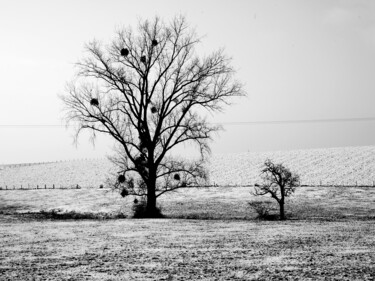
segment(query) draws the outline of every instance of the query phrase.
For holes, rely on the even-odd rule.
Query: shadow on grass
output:
[[[37,219],[63,220],[100,220],[119,219],[123,219],[127,217],[124,213],[119,212],[115,213],[97,212],[85,212],[69,211],[65,211],[61,209],[52,209],[50,210],[42,210],[39,212],[29,212],[20,214],[20,215],[27,216]]]
[[[26,206],[19,204],[20,205],[13,204],[15,205],[10,205],[0,206],[0,214],[5,214],[5,215],[9,214],[13,214],[18,212],[24,209],[25,207]]]

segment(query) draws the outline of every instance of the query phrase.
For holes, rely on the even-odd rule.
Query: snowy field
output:
[[[300,174],[302,184],[314,186],[321,185],[343,185],[347,186],[360,185],[373,186],[375,182],[375,146],[363,146],[361,147],[353,147],[322,149],[283,151],[252,153],[220,154],[212,155],[207,167],[210,173],[210,184],[215,184],[223,186],[229,186],[252,185],[259,181],[259,173],[262,165],[267,158],[279,163],[283,163],[292,170]],[[35,163],[15,165],[0,165],[0,187],[9,189],[16,188],[35,188],[53,187],[75,187],[77,184],[82,187],[92,187],[96,188],[105,183],[106,179],[111,172],[115,171],[108,159],[87,159],[48,163]]]
[[[105,160],[87,160],[1,167],[1,180],[9,185],[10,180],[36,183],[49,181],[58,187],[57,177],[63,186],[81,184],[83,189],[33,189],[0,190],[0,280],[342,280],[373,280],[375,273],[375,188],[371,186],[373,178],[375,146],[354,148],[265,153],[248,153],[228,155],[214,155],[210,167],[212,181],[221,186],[181,190],[161,196],[158,202],[166,218],[154,220],[144,219],[130,219],[133,197],[122,198],[118,193],[107,188],[99,189],[100,180],[108,164]],[[271,200],[252,196],[250,192],[254,187],[242,185],[255,183],[259,168],[266,157],[281,162],[300,173],[304,184],[324,180],[335,185],[356,181],[358,186],[305,186],[297,188],[296,193],[286,201],[286,214],[290,220],[284,222],[257,220],[255,212],[247,205],[250,200]],[[98,214],[95,219],[57,219],[47,218],[41,214],[52,211],[63,213]],[[102,214],[123,214],[124,219],[110,219]]]
[[[70,221],[20,221],[1,218],[0,237],[0,280],[117,280],[291,280],[373,280],[375,252],[374,221],[338,221],[330,222],[310,221],[264,222],[248,221],[159,219],[155,220]]]
[[[375,189],[370,187],[300,187],[287,202],[288,221],[260,221],[248,206],[247,201],[261,199],[252,197],[249,192],[252,187],[209,187],[175,192],[161,197],[159,203],[167,219],[130,219],[132,198],[124,199],[115,192],[101,189],[1,190],[0,231],[0,280],[290,280],[373,280],[375,253]],[[74,220],[47,219],[37,214],[39,210],[54,210],[63,212],[88,213],[124,213],[129,218],[121,219],[96,219]]]

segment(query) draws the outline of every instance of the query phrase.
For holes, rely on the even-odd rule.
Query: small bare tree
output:
[[[298,175],[293,173],[287,168],[281,164],[275,164],[269,159],[265,161],[264,166],[262,170],[261,175],[263,182],[261,185],[255,184],[255,190],[252,195],[261,196],[268,194],[278,202],[280,209],[280,219],[285,221],[285,197],[289,196],[294,193],[296,187],[300,185],[300,179]]]
[[[233,78],[234,71],[230,64],[230,60],[221,50],[204,57],[197,56],[195,46],[201,41],[189,27],[184,17],[175,17],[168,25],[156,17],[153,21],[140,21],[136,32],[130,28],[119,30],[115,39],[109,46],[104,47],[97,41],[92,41],[86,46],[87,56],[79,62],[77,79],[68,86],[66,95],[61,97],[66,106],[68,122],[73,121],[78,123],[77,137],[84,128],[91,131],[94,138],[96,133],[102,133],[111,136],[117,144],[113,161],[118,167],[118,171],[115,186],[120,189],[122,196],[132,195],[143,196],[147,198],[146,217],[153,217],[157,214],[156,199],[166,192],[195,185],[206,180],[207,176],[203,163],[205,156],[209,151],[209,140],[220,127],[209,124],[202,115],[202,110],[215,111],[221,110],[223,105],[228,104],[230,97],[244,95],[241,84]],[[201,160],[189,162],[185,160],[173,158],[172,151],[178,146],[189,142],[197,145],[201,154]]]

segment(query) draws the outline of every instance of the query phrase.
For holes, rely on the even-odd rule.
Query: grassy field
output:
[[[50,220],[34,213],[43,210],[49,210],[58,208],[62,211],[73,211],[79,213],[113,213],[122,212],[131,216],[132,197],[125,200],[116,193],[109,190],[97,189],[57,190],[21,190],[1,191],[0,196],[0,280],[373,280],[375,276],[375,203],[375,189],[356,187],[340,188],[336,187],[301,187],[289,201],[287,210],[290,220],[285,222],[256,220],[256,215],[248,206],[247,201],[261,199],[250,196],[251,187],[212,187],[180,191],[161,197],[160,204],[167,219],[149,220],[123,219],[109,220]]]
[[[117,192],[109,189],[65,189],[45,190],[0,190],[0,213],[7,214],[38,212],[42,210],[49,211],[57,208],[63,212],[73,211],[79,213],[123,213],[131,217],[131,209],[133,201],[133,197],[122,198]],[[226,219],[254,219],[257,215],[248,207],[248,202],[254,200],[261,200],[273,202],[270,197],[255,197],[250,194],[254,187],[211,187],[207,188],[191,188],[177,191],[161,196],[158,201],[162,209],[163,214],[170,218]],[[291,219],[347,219],[375,219],[375,188],[369,187],[299,187],[293,196],[287,199],[287,206],[286,210]],[[277,213],[277,204],[273,205]]]
[[[106,188],[98,188],[111,168],[107,160],[87,160],[5,166],[0,166],[0,226],[0,280],[375,280],[375,187],[371,187],[375,178],[375,146],[363,147],[260,153],[244,153],[224,155],[213,155],[209,167],[211,182],[222,186],[203,188],[192,188],[163,195],[158,202],[166,219],[142,220],[131,219],[133,197],[123,198],[116,192]],[[313,185],[298,188],[295,194],[287,200],[286,210],[289,221],[261,221],[248,205],[248,201],[261,200],[271,201],[270,198],[253,197],[250,193],[253,187],[242,186],[258,182],[261,164],[268,158],[283,163],[301,175],[302,183]],[[21,183],[24,188],[39,186],[73,187],[79,184],[83,189],[57,189],[19,190]],[[4,190],[4,186],[17,186],[16,190]],[[314,183],[332,185],[328,187],[314,186]],[[274,204],[274,214],[278,211]],[[351,185],[346,187],[333,185]],[[82,218],[74,220],[68,217]]]
[[[2,219],[1,234],[1,255],[0,280],[373,280],[375,272],[374,265],[375,254],[374,221],[310,222],[302,221],[274,222],[206,220],[179,220],[173,219],[139,220],[79,221],[17,221]]]

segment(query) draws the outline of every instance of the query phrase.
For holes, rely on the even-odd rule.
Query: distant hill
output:
[[[0,186],[4,188],[6,186],[19,188],[22,184],[24,188],[29,186],[35,188],[38,184],[40,189],[45,187],[43,186],[51,187],[53,184],[56,187],[70,187],[78,185],[82,187],[99,187],[100,185],[105,183],[106,178],[111,171],[112,165],[107,159],[84,159],[80,160],[76,160],[56,162],[23,164],[15,165],[0,165]]]
[[[319,149],[314,149],[285,151],[250,153],[243,153],[215,155],[211,158],[210,173],[211,180],[219,185],[231,184],[240,185],[253,184],[260,181],[259,173],[263,164],[266,159],[270,159],[277,163],[283,163],[293,171],[297,172],[301,177],[301,183],[305,185],[357,185],[373,185],[375,180],[375,146],[361,146],[359,147],[350,147]]]
[[[210,161],[207,165],[210,172],[210,183],[220,185],[251,185],[259,181],[259,174],[262,165],[267,158],[271,159],[278,163],[283,163],[292,170],[300,174],[302,185],[373,185],[375,180],[375,146],[362,146],[360,147],[352,147],[321,149],[295,150],[289,151],[263,152],[254,153],[252,152],[212,155]],[[0,187],[17,188],[24,187],[42,188],[46,185],[50,188],[53,184],[57,187],[70,187],[78,185],[82,187],[98,187],[104,183],[109,173],[114,171],[110,162],[106,159],[91,159],[87,160],[77,160],[46,163],[37,163],[13,165],[0,165]]]

